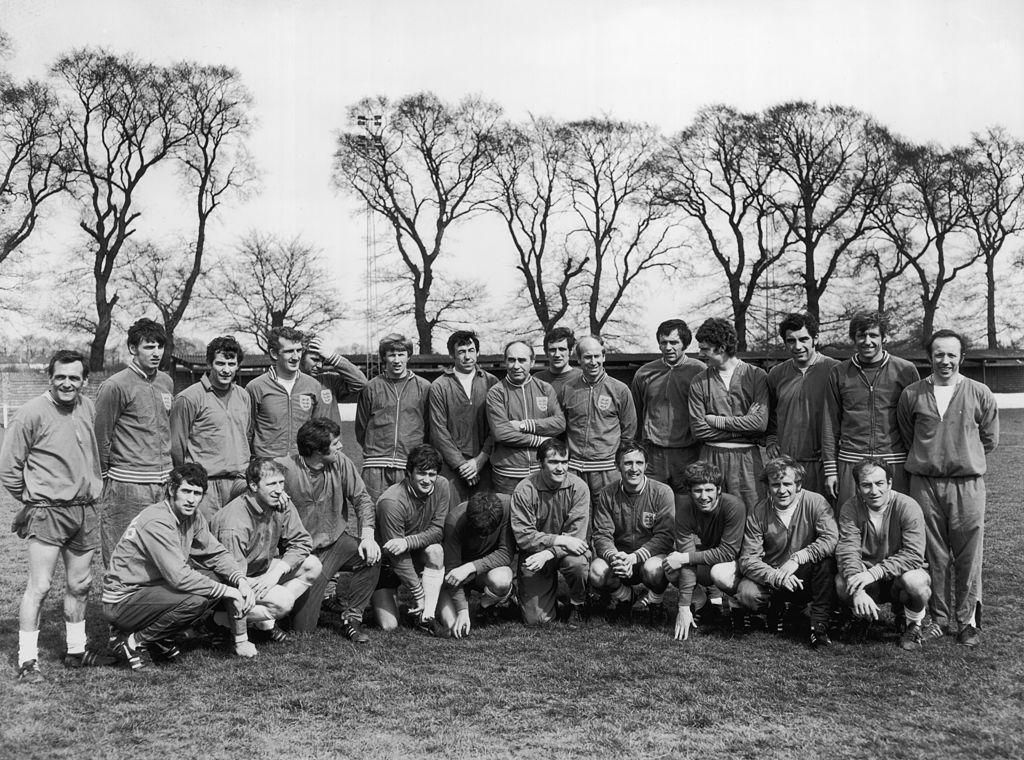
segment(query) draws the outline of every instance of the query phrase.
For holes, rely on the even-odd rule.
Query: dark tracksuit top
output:
[[[427,402],[430,385],[428,381],[407,370],[406,375],[399,380],[392,380],[385,374],[379,375],[368,382],[361,392],[357,404],[355,427],[356,438],[363,450],[363,468],[386,468],[404,470],[408,453],[426,440],[428,420]]]
[[[641,565],[653,556],[665,555],[673,545],[672,528],[674,513],[673,493],[666,484],[646,478],[640,490],[636,494],[625,491],[621,480],[602,489],[594,512],[592,541],[595,554],[610,563],[616,552],[636,553],[637,561]]]
[[[636,436],[637,420],[634,402],[627,385],[603,373],[592,384],[581,371],[579,376],[564,383],[557,396],[565,416],[566,438],[570,456],[570,467],[581,472],[600,472],[614,469],[616,453],[622,441],[632,439]]]
[[[319,383],[309,375],[298,372],[290,394],[279,382],[275,366],[253,380],[246,387],[252,402],[252,455],[259,457],[282,457],[297,453],[296,435],[300,426],[313,417],[319,416]]]
[[[645,441],[663,448],[684,448],[694,446],[697,442],[691,427],[689,407],[689,395],[692,381],[706,366],[700,361],[684,356],[676,365],[669,365],[661,358],[641,366],[634,376],[631,386],[639,428],[639,436]]]

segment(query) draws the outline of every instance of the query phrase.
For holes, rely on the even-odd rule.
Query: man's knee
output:
[[[641,569],[641,575],[643,582],[647,587],[662,591],[667,585],[667,580],[663,566],[663,557],[655,556],[646,560]]]
[[[443,569],[444,565],[443,547],[439,544],[432,544],[425,547],[422,551],[422,556],[425,568],[433,569]]]
[[[66,592],[68,596],[80,599],[88,596],[91,589],[93,578],[91,571],[81,575],[81,574],[74,576],[68,575],[66,579]]]
[[[847,584],[842,574],[837,574],[835,577],[835,588],[836,594],[839,600],[844,603],[849,603],[850,597]]]
[[[306,582],[312,582],[319,576],[322,571],[322,563],[315,555],[309,554],[300,565],[296,574],[297,578]]]
[[[709,570],[711,578],[716,587],[722,591],[729,594],[735,593],[739,580],[737,563],[733,561],[714,564]]]
[[[502,566],[491,569],[487,574],[485,583],[488,591],[493,595],[500,598],[505,597],[511,590],[513,582],[513,575],[511,566]]]
[[[762,606],[769,592],[767,588],[747,578],[743,578],[739,583],[737,588],[736,597],[739,602],[745,609],[755,612]]]
[[[596,589],[602,589],[607,585],[611,575],[608,563],[603,558],[596,558],[590,563],[589,570],[589,582],[592,587]]]
[[[564,575],[571,577],[578,578],[584,582],[588,573],[590,564],[586,556],[568,555],[560,559],[559,564],[559,568]]]
[[[922,569],[916,569],[905,572],[900,578],[900,583],[902,587],[902,596],[904,596],[904,603],[913,607],[918,608],[927,603],[931,595],[931,584],[928,572]]]

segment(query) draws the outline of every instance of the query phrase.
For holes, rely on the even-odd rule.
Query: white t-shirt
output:
[[[933,389],[940,418],[944,418],[946,412],[950,404],[952,396],[959,382],[959,378],[955,384],[946,386],[933,384]]]
[[[472,386],[475,372],[467,373],[462,373],[456,370],[454,374],[457,379],[464,390],[468,398],[472,398]]]
[[[292,378],[286,380],[279,375],[276,378],[279,384],[284,387],[289,396],[290,396],[297,380],[297,374],[292,376]]]

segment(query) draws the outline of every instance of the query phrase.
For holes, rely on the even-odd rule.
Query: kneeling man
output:
[[[144,509],[132,520],[113,550],[103,586],[103,613],[111,628],[113,654],[133,670],[143,668],[143,650],[164,661],[174,661],[180,654],[173,636],[197,620],[218,601],[229,600],[235,617],[246,615],[254,605],[254,593],[242,570],[225,547],[212,535],[205,517],[197,510],[208,486],[206,469],[195,463],[185,463],[170,472],[166,499]]]
[[[866,621],[878,619],[879,605],[891,601],[897,628],[902,627],[898,612],[902,608],[907,622],[899,642],[902,649],[909,650],[920,649],[923,637],[922,623],[931,593],[930,580],[925,564],[926,533],[923,512],[918,503],[909,497],[892,490],[892,465],[880,458],[866,458],[854,466],[853,472],[858,494],[841,506],[839,525],[839,541],[836,552],[837,565],[836,588],[840,600],[851,607],[855,616]]]
[[[764,478],[767,482],[768,496],[757,503],[747,519],[739,565],[742,576],[736,597],[742,606],[752,612],[768,611],[768,629],[774,633],[782,633],[784,608],[787,602],[810,603],[810,647],[816,648],[830,645],[828,622],[834,591],[834,554],[838,538],[838,529],[830,506],[823,496],[802,489],[803,467],[790,457],[782,456],[768,462],[764,468]]]
[[[594,590],[609,590],[611,598],[610,612],[613,619],[620,620],[629,616],[634,585],[642,583],[647,591],[632,607],[632,611],[646,614],[649,622],[661,620],[663,594],[668,584],[662,565],[665,555],[672,547],[673,494],[668,485],[647,478],[647,454],[638,442],[628,441],[620,446],[616,459],[620,479],[600,491],[593,519],[593,545],[596,556],[590,564],[589,581]]]
[[[288,637],[274,622],[290,613],[296,601],[314,583],[321,571],[321,562],[311,554],[312,541],[293,503],[284,496],[284,469],[270,458],[256,458],[248,465],[245,475],[247,491],[224,506],[214,517],[211,528],[215,536],[230,552],[245,574],[255,596],[255,605],[245,617],[234,621],[234,652],[240,656],[253,658],[257,653],[256,647],[248,640],[248,625],[252,624],[256,629],[267,632],[273,641],[282,642]]]
[[[537,454],[542,469],[519,482],[513,493],[511,507],[512,528],[519,550],[519,596],[525,625],[543,625],[554,621],[556,610],[556,597],[559,573],[568,583],[571,607],[568,622],[571,627],[582,625],[590,551],[586,540],[590,516],[590,495],[586,483],[568,472],[568,451],[565,442],[550,437],[539,446]]]

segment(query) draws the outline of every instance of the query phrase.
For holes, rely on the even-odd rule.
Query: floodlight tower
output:
[[[366,365],[368,374],[372,374],[371,370],[379,363],[379,358],[373,348],[373,341],[377,320],[378,288],[376,241],[374,218],[370,203],[368,200],[365,206],[365,270],[366,304],[365,327]],[[369,163],[375,161],[381,152],[383,142],[381,134],[383,118],[381,114],[364,115],[360,114],[356,116],[356,126],[365,132],[356,136],[356,143],[362,158]]]

